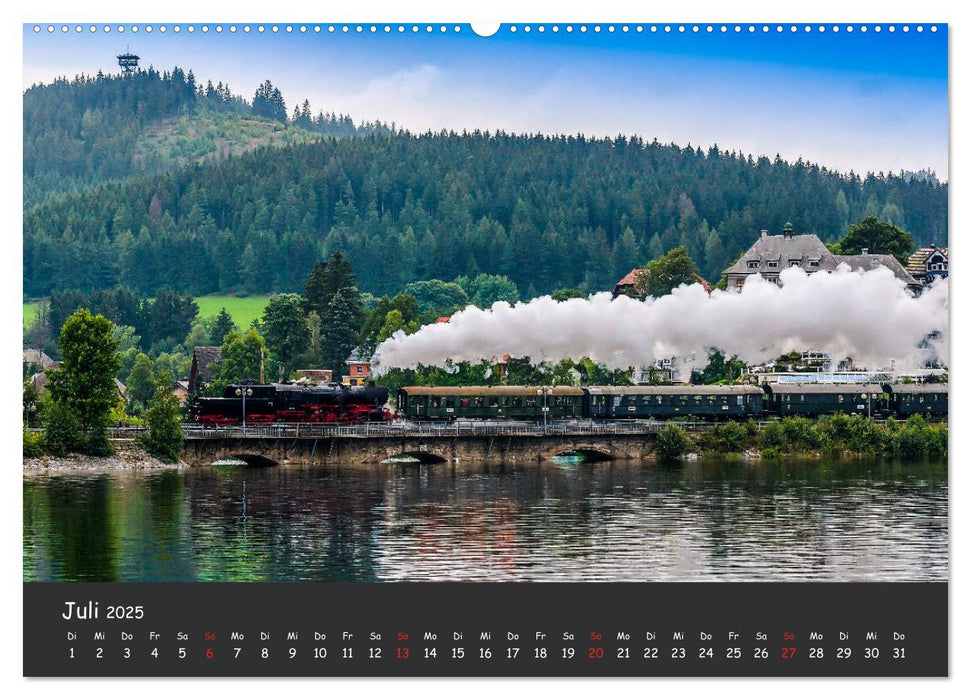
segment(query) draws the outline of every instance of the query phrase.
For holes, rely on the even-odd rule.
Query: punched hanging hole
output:
[[[501,23],[472,23],[471,26],[472,31],[477,35],[481,37],[488,37],[492,36],[498,32],[501,26]]]

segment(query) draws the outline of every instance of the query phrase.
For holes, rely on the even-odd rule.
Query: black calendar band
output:
[[[947,583],[406,583],[400,584],[210,583],[159,584],[25,583],[24,672],[25,676],[878,676],[947,676]]]

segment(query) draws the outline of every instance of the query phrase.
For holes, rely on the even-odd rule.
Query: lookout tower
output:
[[[126,53],[117,56],[118,63],[121,69],[123,75],[129,75],[137,71],[140,57],[130,52],[127,46],[126,49]]]

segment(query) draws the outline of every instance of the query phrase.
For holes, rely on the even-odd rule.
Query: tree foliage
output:
[[[649,262],[639,275],[635,287],[635,293],[641,297],[647,296],[658,297],[670,294],[673,289],[683,284],[692,284],[696,282],[699,271],[697,266],[691,258],[684,246],[680,246]]]
[[[264,310],[261,325],[267,346],[278,364],[279,377],[281,381],[285,378],[288,369],[292,369],[291,362],[307,349],[310,339],[310,334],[307,321],[302,309],[303,303],[301,297],[296,294],[282,294],[271,297]]]
[[[228,384],[248,380],[259,380],[266,355],[266,345],[263,336],[253,327],[244,332],[230,331],[220,349],[220,359],[212,364],[213,380],[209,387],[210,393],[221,396],[222,391]]]
[[[160,375],[144,417],[148,432],[142,439],[147,452],[163,462],[173,463],[178,462],[184,440],[181,419],[181,411],[178,398],[171,392],[171,377],[163,371]]]
[[[895,225],[878,219],[874,216],[868,216],[858,223],[851,226],[846,234],[839,242],[840,253],[847,255],[860,254],[866,248],[870,254],[887,254],[892,255],[906,267],[908,257],[914,250],[915,243],[912,235]]]
[[[332,139],[281,149],[266,149],[146,178],[123,180],[39,203],[24,212],[24,293],[37,299],[65,287],[90,292],[122,285],[152,297],[162,285],[196,295],[240,290],[253,293],[298,292],[315,260],[339,251],[355,266],[357,288],[379,295],[396,293],[413,280],[451,280],[484,274],[508,277],[523,298],[568,286],[588,293],[612,288],[631,261],[652,260],[682,245],[707,279],[716,280],[721,270],[756,240],[762,227],[777,232],[790,219],[799,233],[817,233],[825,243],[837,240],[848,222],[892,212],[894,225],[914,233],[916,244],[947,243],[947,186],[932,178],[838,173],[813,164],[657,143],[634,138],[543,137],[479,132],[461,134],[388,132],[359,138]],[[155,221],[149,211],[156,195],[162,215]]]
[[[688,440],[684,432],[679,426],[673,425],[668,425],[658,433],[655,448],[655,454],[659,461],[663,462],[676,460],[682,457],[688,450]]]
[[[128,376],[127,387],[127,398],[136,415],[145,407],[155,391],[157,381],[155,376],[154,363],[145,353],[138,353],[131,371]]]
[[[213,321],[209,332],[211,341],[218,344],[221,344],[229,332],[237,329],[236,325],[231,316],[223,306]]]
[[[68,318],[60,333],[59,346],[63,359],[58,369],[50,372],[48,385],[53,401],[64,406],[76,417],[81,430],[86,431],[103,429],[109,413],[119,400],[115,378],[120,366],[117,350],[118,344],[112,335],[112,323],[101,315],[94,316],[86,309],[81,309]]]

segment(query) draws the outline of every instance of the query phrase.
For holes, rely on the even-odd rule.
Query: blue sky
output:
[[[490,38],[478,37],[464,24],[461,32],[419,31],[368,32],[329,33],[325,24],[320,33],[229,33],[227,22],[223,32],[155,32],[92,33],[32,32],[32,24],[24,27],[24,85],[75,73],[116,70],[114,56],[129,47],[147,63],[166,70],[176,64],[193,70],[199,80],[228,81],[233,90],[250,98],[258,84],[268,77],[282,90],[289,108],[307,97],[313,109],[348,113],[357,120],[379,119],[415,130],[456,128],[611,135],[622,133],[706,147],[712,144],[749,153],[807,159],[840,170],[871,171],[930,168],[946,179],[948,159],[947,27],[889,31],[889,24],[863,33],[860,28],[805,32],[804,28],[763,31],[706,30],[664,31],[607,31],[563,31],[511,31],[508,24]]]

